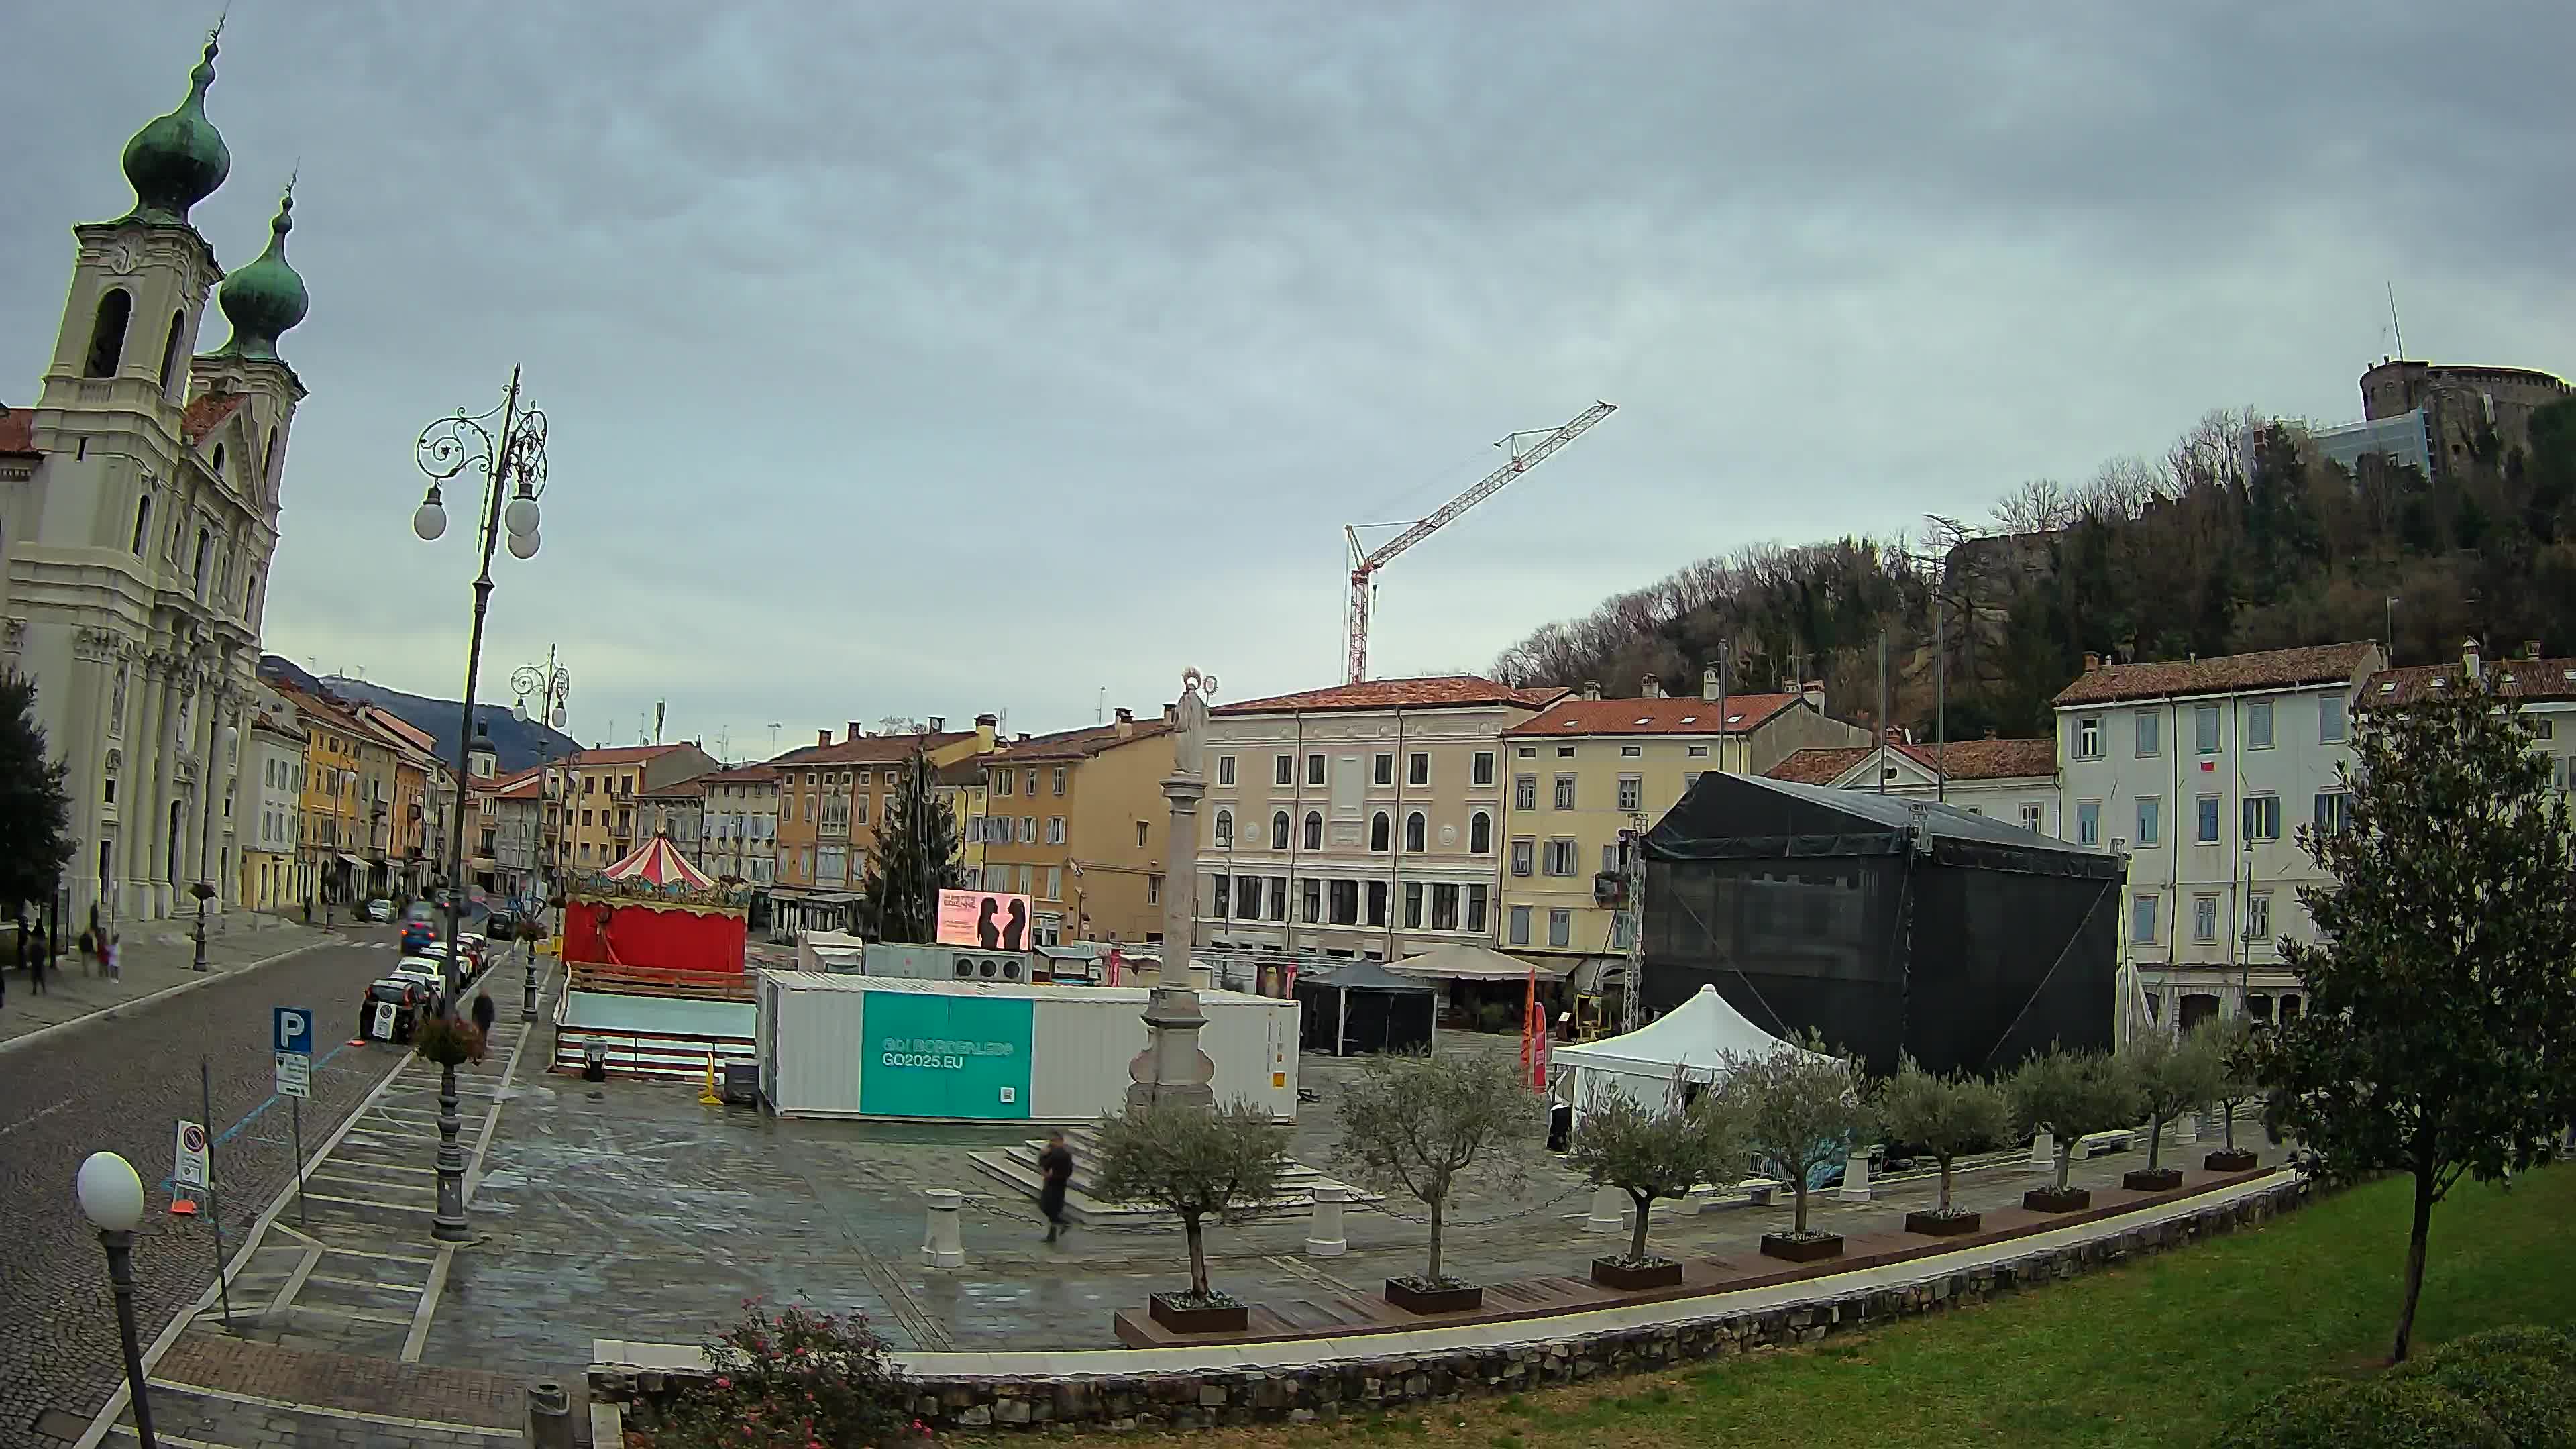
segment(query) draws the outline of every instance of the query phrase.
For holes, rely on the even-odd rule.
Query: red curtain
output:
[[[602,903],[576,900],[565,911],[564,958],[567,962],[683,971],[740,974],[743,970],[747,920],[740,915],[656,909],[628,903],[606,908]]]

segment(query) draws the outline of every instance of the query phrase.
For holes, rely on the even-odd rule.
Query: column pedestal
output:
[[[2030,1155],[2024,1165],[2027,1170],[2053,1172],[2055,1168],[2055,1158],[2056,1144],[2052,1133],[2044,1131],[2037,1133],[2032,1143]]]
[[[1617,1235],[1623,1231],[1627,1214],[1633,1204],[1630,1195],[1623,1189],[1613,1186],[1603,1186],[1595,1189],[1583,1229],[1588,1233],[1603,1235]]]
[[[965,1259],[962,1247],[960,1212],[963,1193],[950,1189],[927,1189],[924,1194],[926,1205],[926,1228],[921,1253],[925,1266],[951,1268],[963,1266]]]
[[[1850,1153],[1847,1160],[1845,1177],[1836,1194],[1840,1200],[1852,1202],[1869,1202],[1873,1196],[1870,1184],[1870,1157],[1866,1151]]]
[[[1349,1192],[1347,1187],[1336,1184],[1322,1184],[1313,1189],[1313,1209],[1303,1251],[1309,1256],[1331,1257],[1345,1254],[1349,1248],[1343,1224],[1345,1205]]]

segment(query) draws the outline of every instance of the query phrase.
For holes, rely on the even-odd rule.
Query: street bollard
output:
[[[1349,1250],[1343,1220],[1349,1189],[1341,1184],[1319,1184],[1313,1189],[1311,1218],[1304,1248],[1306,1255],[1324,1257],[1340,1256]]]
[[[1844,1180],[1836,1192],[1840,1200],[1854,1202],[1869,1202],[1873,1196],[1870,1181],[1870,1157],[1867,1151],[1856,1151],[1848,1155]]]
[[[574,1449],[575,1439],[569,1392],[561,1383],[551,1380],[536,1380],[529,1384],[526,1392],[528,1421],[527,1442],[534,1449]]]
[[[961,1232],[960,1211],[963,1194],[956,1189],[926,1189],[927,1217],[925,1236],[921,1252],[925,1264],[934,1267],[961,1267],[964,1263]]]
[[[2024,1165],[2027,1170],[2053,1172],[2055,1168],[2055,1155],[2056,1147],[2053,1134],[2044,1130],[2037,1133],[2032,1142],[2030,1155]]]
[[[1604,1235],[1616,1235],[1623,1231],[1627,1212],[1631,1203],[1630,1195],[1623,1189],[1613,1185],[1596,1188],[1585,1224],[1585,1232]]]
[[[2195,1145],[2200,1135],[2201,1114],[2196,1111],[2188,1111],[2179,1115],[2174,1125],[2172,1140],[2176,1146]]]

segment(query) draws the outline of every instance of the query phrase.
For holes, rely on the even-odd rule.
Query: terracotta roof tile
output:
[[[611,747],[577,751],[565,763],[578,766],[596,766],[644,763],[683,747],[677,744],[625,747]]]
[[[870,764],[896,762],[910,757],[917,747],[925,750],[942,748],[976,737],[973,731],[863,736],[856,739],[845,739],[830,745],[809,745],[777,756],[766,764],[778,767],[849,763]]]
[[[2485,660],[2482,671],[2493,680],[2498,693],[2508,698],[2533,701],[2576,701],[2576,659],[2525,659]],[[2435,680],[2443,680],[2442,689],[2457,688],[2465,673],[2459,663],[2386,669],[2372,676],[2359,701],[2362,707],[2407,703],[2436,694]]]
[[[635,795],[639,798],[702,798],[706,787],[704,775],[674,782],[659,788],[648,790],[638,790]]]
[[[1472,706],[1502,704],[1541,707],[1568,693],[1558,686],[1519,689],[1476,675],[1454,675],[1375,680],[1226,704],[1213,709],[1211,714],[1228,716],[1273,713]]]
[[[2103,665],[2078,677],[2055,697],[2054,705],[2061,707],[2163,697],[2215,694],[2319,684],[2352,678],[2378,651],[2375,643],[2359,642],[2294,648],[2195,660]]]
[[[764,784],[775,783],[777,779],[776,771],[770,765],[758,764],[735,769],[712,772],[696,778],[706,784]]]
[[[1033,737],[1026,742],[1014,742],[994,752],[992,758],[1012,763],[1057,760],[1078,760],[1091,758],[1110,748],[1170,734],[1173,725],[1160,719],[1134,722],[1126,735],[1119,735],[1117,725],[1098,725]]]
[[[248,401],[248,395],[240,393],[206,393],[191,401],[182,417],[181,429],[183,440],[192,446],[231,418]]]
[[[1687,735],[1748,732],[1798,704],[1802,696],[1795,694],[1730,695],[1723,706],[1726,722],[1721,728],[1718,703],[1698,698],[1560,699],[1538,714],[1502,732],[1508,736],[1647,735]]]
[[[1938,749],[1926,743],[1890,743],[1889,750],[1913,760],[1928,772],[1943,772],[1953,781],[2035,778],[2053,778],[2056,773],[2056,741],[2045,739],[1975,739],[1950,742]],[[1800,749],[1764,772],[1767,777],[1826,786],[1877,751],[1876,745]]]
[[[32,435],[33,413],[30,409],[0,407],[0,455],[41,456],[34,445]]]

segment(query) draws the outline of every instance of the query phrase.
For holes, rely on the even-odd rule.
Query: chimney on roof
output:
[[[978,753],[987,752],[994,748],[997,741],[998,725],[998,715],[991,713],[978,714],[975,720],[975,732],[978,738]]]
[[[1721,687],[1719,671],[1713,666],[1703,669],[1702,686],[1702,700],[1713,702],[1721,698]]]
[[[1799,687],[1799,692],[1804,699],[1821,714],[1825,711],[1825,687],[1822,680],[1802,682]]]
[[[1586,680],[1583,685],[1579,696],[1583,699],[1589,701],[1598,701],[1601,697],[1601,684],[1596,680]]]
[[[832,732],[827,728],[818,729],[818,746],[829,746],[832,742]]]
[[[2542,657],[2542,646],[2539,640],[2526,640],[2524,646],[2523,658],[2536,661]]]
[[[871,733],[864,730],[860,722],[852,721],[847,723],[847,730],[846,739],[854,741],[862,738]]]
[[[1998,739],[1998,731],[1997,727],[1990,725],[1984,729],[1983,738],[1990,740]]]
[[[2083,655],[2083,669],[2086,674],[2099,672],[2102,667],[2102,660],[2099,654],[2088,651]]]
[[[2463,661],[2464,673],[2468,679],[2474,681],[2481,678],[2481,659],[2479,641],[2473,636],[2463,640]]]
[[[1132,709],[1122,707],[1115,710],[1114,720],[1116,735],[1121,738],[1126,738],[1132,735],[1134,727],[1134,717]]]
[[[1024,744],[1028,743],[1032,737],[1027,732],[1023,732],[1017,735],[1015,743]]]
[[[1652,674],[1647,674],[1641,677],[1641,697],[1649,699],[1665,698],[1665,692],[1659,677]]]
[[[945,718],[938,716],[930,716],[927,721],[927,732],[937,734],[945,732]]]

